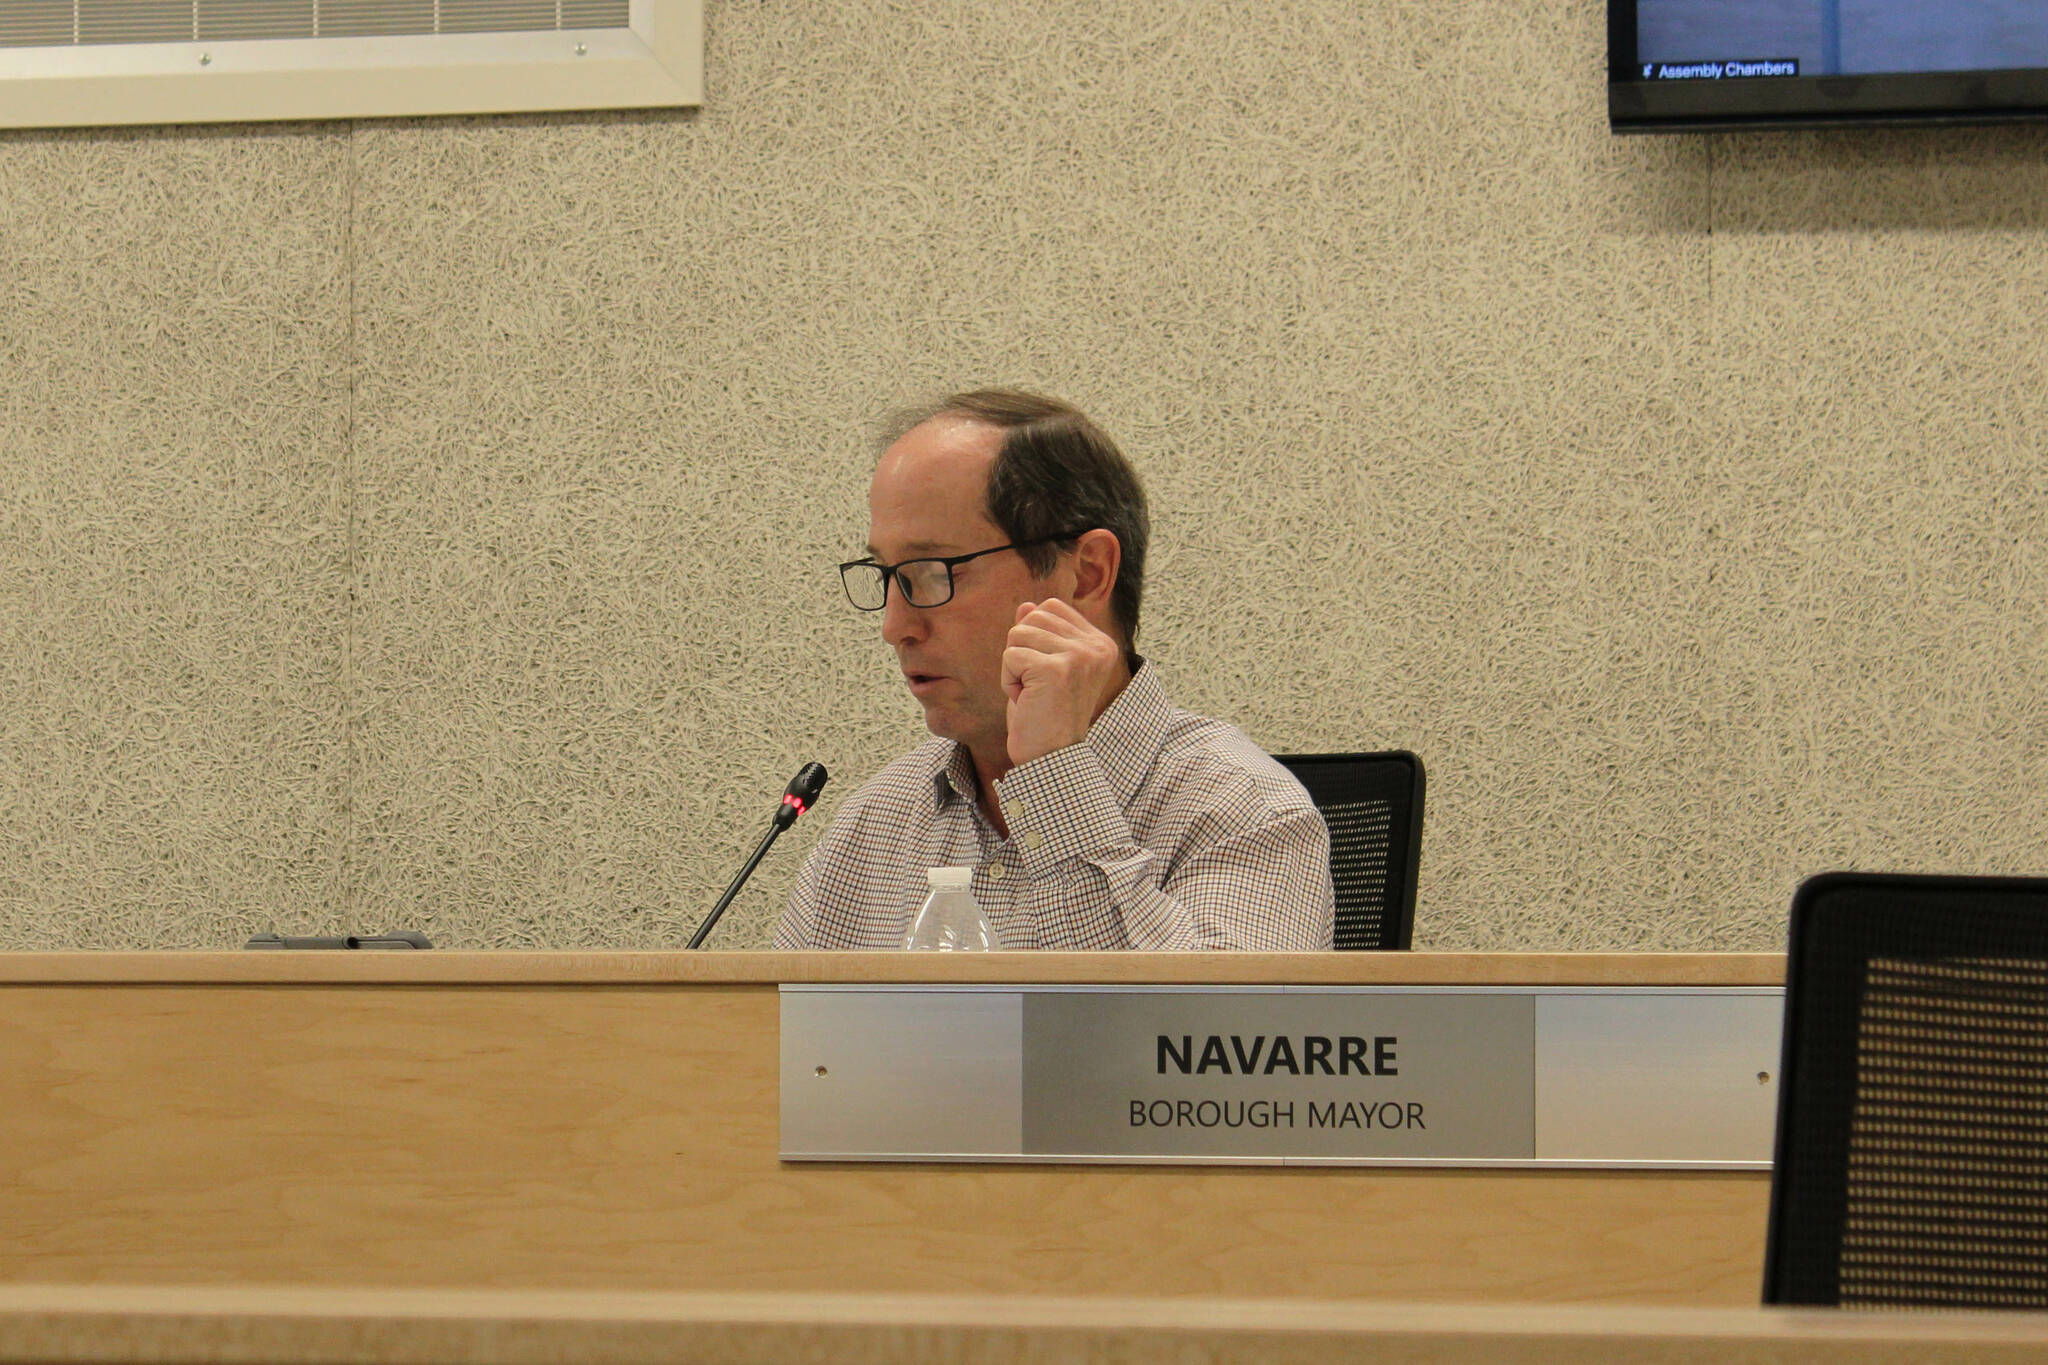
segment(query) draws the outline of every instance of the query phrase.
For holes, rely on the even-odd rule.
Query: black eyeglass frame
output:
[[[924,556],[890,565],[879,564],[870,557],[838,564],[844,592],[849,602],[858,610],[872,612],[886,609],[889,586],[893,581],[906,604],[920,610],[934,608],[950,602],[956,591],[954,571],[958,565],[1008,550],[1020,550],[1046,544],[1077,539],[1095,527],[1082,527],[957,556],[943,557]],[[945,567],[947,585],[945,595],[936,602],[923,603],[912,600],[906,583],[899,572],[912,564],[935,563]],[[863,606],[855,598],[847,574],[853,568],[878,569],[882,575],[883,592],[881,602],[871,607]]]

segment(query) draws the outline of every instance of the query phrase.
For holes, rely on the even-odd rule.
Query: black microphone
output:
[[[787,788],[774,818],[777,829],[786,829],[814,803],[828,779],[827,770],[820,764],[811,761],[802,767]]]
[[[804,765],[789,785],[775,814],[770,829],[739,873],[691,937],[687,945],[690,950],[700,949],[719,919],[753,872],[777,837],[811,807],[828,779],[827,771],[821,764],[811,762]]]

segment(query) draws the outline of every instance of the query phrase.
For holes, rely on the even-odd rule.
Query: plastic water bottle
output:
[[[972,867],[937,867],[928,869],[929,894],[914,917],[903,945],[908,950],[994,950],[1002,948],[999,936],[971,893]]]

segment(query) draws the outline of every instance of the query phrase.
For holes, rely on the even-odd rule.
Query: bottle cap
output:
[[[961,890],[970,889],[975,868],[963,866],[931,867],[927,872],[928,884],[932,890]]]

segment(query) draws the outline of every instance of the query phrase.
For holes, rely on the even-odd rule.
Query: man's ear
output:
[[[1121,545],[1115,533],[1097,527],[1086,532],[1079,538],[1075,554],[1074,569],[1076,577],[1073,604],[1099,624],[1106,625],[1111,619],[1111,596],[1118,577],[1121,561]]]

